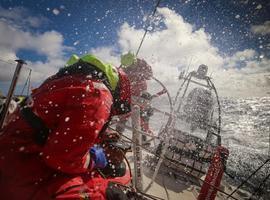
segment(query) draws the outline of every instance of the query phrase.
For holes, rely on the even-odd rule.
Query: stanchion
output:
[[[9,89],[7,97],[4,105],[3,112],[2,116],[0,120],[0,130],[3,128],[6,116],[7,116],[9,106],[12,99],[13,94],[17,83],[17,81],[19,77],[21,69],[24,63],[25,64],[26,64],[24,60],[15,60],[17,63],[16,69],[14,73],[10,88]],[[1,135],[1,131],[0,132]]]
[[[142,157],[141,148],[140,146],[142,145],[141,136],[138,131],[140,130],[140,110],[139,106],[136,105],[132,107],[132,116],[131,114],[133,133],[132,140],[134,141],[133,146],[134,164],[134,184],[137,190],[142,191],[143,187],[142,166]]]
[[[225,164],[226,166],[226,161],[229,155],[229,150],[222,146],[218,146],[214,155],[206,176],[204,184],[202,185],[200,193],[197,200],[214,200],[218,191],[219,190],[215,189],[220,187],[221,180],[224,172]],[[212,187],[212,185],[216,187],[216,188]]]

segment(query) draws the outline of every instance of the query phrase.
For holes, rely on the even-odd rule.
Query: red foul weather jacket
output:
[[[93,144],[97,143],[99,133],[103,126],[109,118],[111,106],[113,101],[112,96],[110,92],[103,83],[96,80],[92,80],[85,75],[74,74],[76,75],[68,75],[56,78],[50,78],[41,85],[40,87],[33,91],[32,98],[27,100],[27,104],[35,114],[39,116],[51,131],[47,140],[44,145],[38,145],[34,140],[35,131],[30,126],[22,116],[19,110],[10,116],[9,122],[0,138],[0,199],[5,200],[9,200],[18,199],[22,200],[37,199],[41,200],[58,198],[65,199],[86,199],[86,197],[97,196],[91,199],[105,199],[104,194],[105,186],[98,190],[93,190],[84,183],[91,182],[91,161],[89,162],[89,149]]]
[[[150,80],[153,74],[151,66],[147,64],[145,60],[141,59],[137,59],[137,62],[130,66],[126,68],[124,68],[124,70],[128,76],[131,86],[131,95],[140,97],[143,92],[146,91],[147,91],[147,80]]]

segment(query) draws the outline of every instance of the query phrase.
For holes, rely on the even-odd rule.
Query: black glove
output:
[[[147,110],[147,114],[150,118],[151,115],[152,117],[154,113],[154,109],[151,107],[150,106]]]
[[[128,200],[128,198],[126,194],[118,187],[113,183],[111,182],[108,184],[108,188],[106,190],[106,199],[109,200]]]

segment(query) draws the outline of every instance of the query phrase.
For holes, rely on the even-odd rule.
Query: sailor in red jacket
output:
[[[20,200],[36,199],[40,200],[45,199],[79,199],[106,199],[105,190],[106,186],[100,189],[88,187],[87,183],[91,181],[91,171],[96,168],[106,166],[106,160],[105,155],[100,147],[93,145],[100,142],[99,136],[106,127],[111,116],[115,114],[122,114],[130,112],[130,93],[129,82],[123,72],[117,70],[110,65],[104,63],[92,55],[86,55],[80,58],[74,56],[68,61],[67,66],[59,70],[57,74],[47,79],[39,88],[35,89],[29,98],[25,101],[23,106],[10,116],[9,123],[5,126],[0,139],[0,198],[4,200],[22,199]]]
[[[153,75],[152,68],[144,59],[137,58],[130,52],[126,54],[121,56],[121,65],[123,69],[127,75],[130,81],[131,87],[131,95],[135,97],[140,97],[143,93],[147,91],[147,80],[150,80]]]
[[[121,56],[121,66],[127,75],[129,79],[131,87],[132,104],[136,104],[141,105],[140,107],[141,111],[141,124],[142,130],[146,132],[150,132],[149,125],[150,112],[153,115],[153,111],[151,111],[147,108],[150,108],[148,104],[148,106],[142,106],[142,105],[146,103],[141,103],[146,101],[150,103],[151,99],[151,95],[147,92],[147,80],[150,80],[153,75],[152,68],[144,59],[136,58],[135,55],[130,52],[128,52],[128,53]],[[121,128],[121,123],[125,123],[124,120],[120,120],[123,121],[119,124],[117,128],[119,131],[123,131],[123,128]],[[143,140],[145,141],[147,137],[143,136]],[[145,97],[147,96],[148,98]]]

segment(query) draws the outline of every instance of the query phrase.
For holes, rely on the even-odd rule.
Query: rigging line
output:
[[[252,197],[258,193],[260,192],[260,190],[265,186],[263,185],[267,183],[266,182],[270,176],[270,173],[269,173],[260,184],[258,188],[253,192],[249,199],[250,200],[252,200]],[[259,198],[261,195],[263,194],[259,194]]]
[[[31,76],[31,70],[29,72],[28,76],[27,76],[27,78],[23,87],[22,91],[21,91],[21,97],[22,96],[27,85],[28,85],[28,91],[27,91],[27,96],[29,92],[29,85],[30,85],[30,76]],[[29,84],[29,85],[28,84]]]
[[[32,70],[31,68],[29,74],[28,85],[27,96],[29,96],[30,92],[30,91],[31,87],[30,89],[31,85],[30,86],[31,82],[31,76]]]
[[[16,62],[12,63],[13,62],[9,62],[12,60],[5,60],[1,58],[0,57],[0,62],[1,62],[12,65],[16,65]],[[23,68],[25,68],[31,70],[33,69],[24,65]]]
[[[182,89],[185,83],[189,78],[191,76],[190,73],[184,78],[184,80],[181,85],[177,92],[177,93],[174,100],[173,105],[175,107],[177,102],[178,96],[179,96]]]
[[[17,63],[15,61],[14,63],[1,59],[0,57],[0,62],[6,63],[7,64],[11,64],[12,65]]]
[[[190,60],[189,65],[188,64],[186,72],[188,73],[189,69],[190,68],[193,57],[193,54]]]
[[[268,159],[260,166],[251,174],[243,181],[242,182],[227,198],[227,200],[230,196],[231,198],[233,194],[238,190],[239,190],[240,186],[241,187],[254,175],[266,164],[270,161],[270,158]]]
[[[148,28],[150,24],[149,21],[148,22],[148,24],[146,28],[145,27],[145,31],[139,46],[136,52],[136,56],[137,56],[140,50],[146,35],[148,31]],[[151,15],[148,16],[148,21],[149,20],[151,16],[152,17],[155,15],[157,8],[159,5],[161,0],[158,0],[158,1]]]
[[[207,184],[208,185],[221,193],[225,194],[225,195],[229,196],[230,194],[224,191],[223,191],[217,187],[206,181],[198,177],[192,175],[185,171],[185,173],[193,178],[194,178],[202,182]],[[133,143],[139,146],[143,149],[147,151],[149,153],[155,156],[160,159],[161,157],[161,156],[153,152],[146,148],[142,145],[139,144],[135,142],[134,141],[123,134],[120,136],[124,137]],[[163,157],[163,159],[167,161],[171,164],[177,167],[179,167],[180,164],[179,163],[177,160],[174,160],[174,162],[166,157]],[[109,127],[110,129],[115,131],[118,132],[118,131],[111,127]],[[231,197],[232,199],[237,200],[238,200],[238,199],[232,196]]]
[[[165,184],[165,180],[163,175],[162,180],[162,184],[166,193],[167,199],[168,200],[170,200],[169,194],[167,188]]]
[[[187,83],[185,87],[184,91],[182,95],[182,97],[180,97],[180,99],[178,107],[176,111],[177,114],[179,115],[181,107],[183,103],[183,100],[186,94],[188,88],[191,81],[192,76],[190,72],[190,75],[187,81]]]

